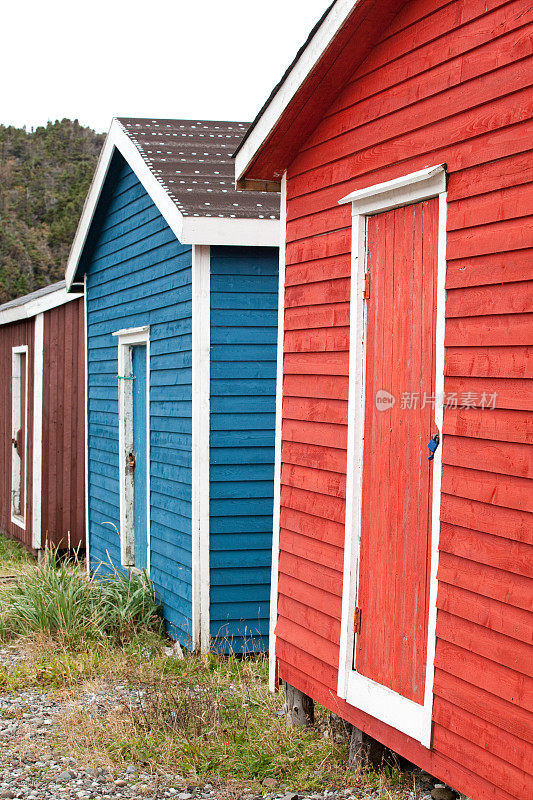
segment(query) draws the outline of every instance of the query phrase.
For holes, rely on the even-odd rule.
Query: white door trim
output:
[[[209,245],[193,245],[192,256],[192,639],[193,649],[206,653],[210,647],[210,436],[210,276],[211,252]]]
[[[281,487],[282,408],[283,390],[284,334],[285,290],[287,195],[287,177],[284,173],[281,183],[280,236],[279,259],[278,323],[277,342],[276,410],[275,435],[275,452],[273,506],[272,563],[271,576],[269,644],[269,687],[272,692],[276,691],[276,639],[275,630],[277,622],[278,594]]]
[[[44,314],[40,313],[35,316],[34,328],[33,411],[33,462],[32,495],[32,548],[39,550],[42,546],[42,443],[43,427],[43,379],[44,357]]]
[[[124,329],[111,334],[118,337],[118,384],[119,406],[119,474],[121,566],[135,568],[134,537],[134,475],[126,471],[126,460],[129,453],[133,451],[133,382],[129,379],[132,375],[132,346],[139,345],[146,345],[146,412],[147,416],[146,435],[147,483],[147,571],[150,575],[150,555],[151,551],[150,540],[150,424],[150,325],[136,328]]]
[[[13,443],[11,447],[12,477],[11,484],[11,522],[24,530],[26,526],[27,490],[27,483],[26,479],[28,470],[27,464],[28,446],[28,386],[29,366],[28,345],[12,347],[12,365],[11,388],[12,409],[11,413],[12,425],[12,441],[16,436],[18,429],[15,421],[21,421],[15,413],[20,407],[21,398],[20,394],[21,362],[20,356],[25,354],[25,388],[24,409],[25,419],[24,432],[24,470],[22,475],[20,466],[13,457]],[[20,488],[24,487],[24,507],[19,515],[14,512],[14,498],[15,486],[18,481]]]
[[[347,468],[344,568],[338,695],[352,705],[422,743],[426,748],[431,746],[434,665],[436,637],[436,607],[441,478],[441,445],[435,454],[433,472],[430,589],[426,673],[424,705],[418,704],[352,670],[352,657],[356,636],[353,632],[353,615],[357,600],[360,549],[365,398],[366,306],[363,298],[366,257],[366,216],[435,197],[439,198],[436,342],[435,425],[442,435],[444,380],[445,273],[446,269],[446,218],[447,210],[445,165],[440,165],[356,192],[339,202],[352,202],[352,237],[351,303]]]

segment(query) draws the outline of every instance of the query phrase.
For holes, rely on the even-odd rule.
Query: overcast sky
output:
[[[0,42],[0,123],[31,127],[65,117],[75,119],[100,131],[107,131],[112,116],[124,116],[242,120],[251,121],[331,0],[143,0],[92,0],[89,4],[68,0],[17,0],[3,3]]]

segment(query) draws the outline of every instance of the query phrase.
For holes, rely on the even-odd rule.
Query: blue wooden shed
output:
[[[212,648],[241,652],[268,648],[268,637],[275,429],[279,218],[279,194],[235,191],[231,156],[248,128],[241,123],[120,118],[112,122],[73,244],[66,275],[69,291],[85,291],[87,379],[86,425],[87,542],[88,560],[91,570],[115,566],[148,570],[172,636],[186,646],[205,651]]]

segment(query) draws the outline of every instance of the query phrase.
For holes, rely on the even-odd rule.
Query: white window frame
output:
[[[24,424],[24,468],[22,472],[21,468],[20,459],[14,458],[14,448],[13,443],[11,447],[12,477],[11,484],[11,522],[24,530],[26,530],[27,486],[28,424],[28,345],[12,347],[12,366],[11,395],[12,407],[11,416],[12,442],[15,438],[20,426],[20,417],[21,399],[20,390],[22,373],[21,368],[21,356],[25,354],[25,387],[24,410],[25,417]],[[24,507],[19,514],[15,513],[14,502],[15,487],[18,481],[19,491],[24,487]]]
[[[352,238],[351,302],[347,469],[344,568],[338,695],[352,705],[418,741],[427,748],[431,747],[434,668],[436,637],[436,612],[438,553],[442,459],[442,446],[437,450],[434,460],[430,556],[431,560],[425,692],[423,704],[419,704],[353,670],[352,665],[356,635],[353,631],[353,614],[357,604],[361,526],[366,364],[366,304],[363,298],[367,251],[366,242],[366,220],[368,216],[437,197],[439,201],[436,342],[435,424],[442,437],[445,350],[444,343],[445,312],[446,232],[447,201],[445,165],[439,165],[354,192],[338,202],[352,204]]]
[[[126,472],[126,463],[129,453],[133,451],[133,381],[126,379],[132,376],[132,348],[136,345],[145,345],[147,363],[146,376],[146,390],[147,436],[146,447],[147,469],[147,573],[150,574],[150,557],[151,549],[150,524],[150,325],[141,327],[119,330],[111,335],[118,337],[119,446],[120,531],[121,565],[135,571],[134,488],[134,474]]]

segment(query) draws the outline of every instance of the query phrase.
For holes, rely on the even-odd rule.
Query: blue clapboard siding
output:
[[[150,495],[151,577],[173,636],[188,644],[191,636],[191,362],[191,249],[180,244],[131,170],[118,155],[114,158],[83,257],[87,274],[88,405],[89,470],[88,474],[90,557],[93,568],[100,562],[120,564],[119,537],[108,521],[119,527],[117,338],[111,334],[121,329],[150,324]]]
[[[278,251],[273,248],[249,248],[211,247],[211,253],[210,480],[210,577],[211,584],[210,632],[218,649],[228,649],[228,641],[235,650],[268,649],[268,635],[273,496],[277,331]]]

